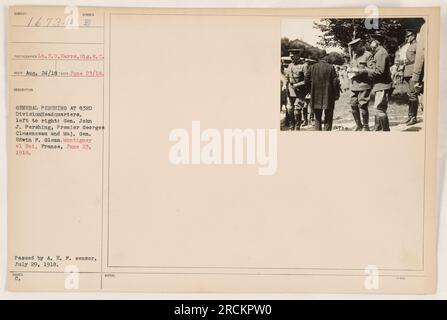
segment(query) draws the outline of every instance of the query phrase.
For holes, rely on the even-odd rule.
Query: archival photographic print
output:
[[[386,18],[371,22],[371,19],[323,18],[319,19],[283,19],[281,29],[281,98],[280,105],[281,121],[280,126],[282,131],[419,131],[423,128],[424,116],[424,62],[426,43],[426,24],[424,18]]]

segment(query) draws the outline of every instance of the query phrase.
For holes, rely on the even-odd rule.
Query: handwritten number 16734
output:
[[[52,27],[63,26],[63,22],[61,18],[60,17],[52,18],[51,17],[45,18],[41,16],[39,17],[31,17],[28,22],[29,23],[25,26],[32,27]]]

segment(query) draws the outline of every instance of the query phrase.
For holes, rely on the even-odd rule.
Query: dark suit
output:
[[[315,130],[321,130],[322,118],[324,112],[324,130],[328,131],[332,129],[333,112],[335,104],[335,100],[337,100],[339,96],[339,81],[334,67],[325,61],[320,61],[310,67],[307,73],[306,72],[305,82],[310,91],[311,98],[310,99],[310,107],[314,110],[315,116]]]

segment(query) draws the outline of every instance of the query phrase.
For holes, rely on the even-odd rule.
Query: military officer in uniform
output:
[[[426,24],[424,23],[421,27],[418,34],[417,39],[417,48],[415,56],[415,61],[414,65],[412,78],[410,81],[410,87],[413,87],[419,98],[421,98],[420,103],[422,104],[422,98],[424,83],[424,59],[426,43]],[[424,108],[421,104],[422,109]]]
[[[310,100],[306,97],[308,97],[308,93],[306,89],[306,94],[304,97],[304,104],[302,110],[302,126],[305,127],[309,125],[308,116],[309,115],[308,108]],[[304,75],[303,79],[304,81],[305,74],[309,69],[310,64],[308,63],[310,62],[308,58],[304,59],[302,58],[303,67],[304,71]]]
[[[370,99],[371,85],[371,81],[367,73],[354,73],[354,74],[351,80],[351,94],[350,99],[351,111],[353,115],[356,126],[355,130],[358,131],[364,130],[365,131],[369,131],[369,114],[368,107]],[[350,42],[349,45],[353,53],[352,56],[351,67],[355,70],[366,70],[366,68],[373,68],[373,57],[371,53],[365,49],[363,42],[359,38]]]
[[[307,120],[307,116],[308,114],[308,121],[305,121],[304,124],[305,125],[314,125],[314,110],[315,109],[311,108],[310,101],[311,96],[309,91],[307,87],[307,93],[305,97],[305,110],[307,110],[307,114],[305,119],[306,120]],[[307,59],[307,68],[306,72],[308,73],[310,69],[311,66],[315,63],[316,63],[316,60],[315,60],[311,58]]]
[[[289,121],[290,130],[300,130],[303,112],[303,110],[306,106],[305,100],[306,94],[306,89],[304,81],[304,77],[307,70],[307,66],[301,57],[302,53],[302,50],[296,49],[291,49],[290,52],[292,55],[292,62],[287,68],[285,73],[287,84],[287,89],[289,100],[289,104],[287,110],[287,114]]]
[[[392,81],[390,71],[390,58],[388,52],[383,46],[384,36],[380,33],[376,33],[371,36],[370,46],[374,55],[372,67],[356,70],[361,74],[367,74],[373,84],[371,91],[372,95],[371,96],[374,102],[374,109],[376,110],[374,131],[390,131],[388,115],[387,113],[389,96],[392,85]]]
[[[412,125],[417,123],[417,114],[419,102],[418,100],[418,96],[414,87],[414,85],[411,81],[413,74],[417,48],[416,34],[416,30],[412,29],[407,30],[406,37],[406,41],[409,45],[406,52],[406,56],[404,72],[403,79],[406,84],[408,89],[407,93],[409,101],[408,117],[404,123],[408,125]]]

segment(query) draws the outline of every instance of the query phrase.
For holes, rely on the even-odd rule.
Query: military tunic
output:
[[[293,98],[297,98],[304,101],[306,94],[306,89],[304,85],[304,78],[307,71],[307,64],[295,64],[291,63],[288,67],[286,71],[286,76],[288,84],[288,91],[289,97]],[[299,88],[294,88],[295,84],[302,84]]]
[[[351,90],[350,103],[352,110],[354,118],[356,121],[358,128],[362,127],[362,125],[359,112],[361,111],[362,117],[363,117],[364,127],[368,127],[369,119],[368,105],[370,100],[370,94],[372,85],[371,80],[366,73],[359,73],[352,78],[351,86]],[[352,60],[352,67],[357,68],[360,70],[365,70],[368,68],[373,68],[374,64],[373,55],[369,51],[365,51],[360,57],[355,54]]]
[[[367,72],[373,83],[372,92],[375,92],[384,90],[388,90],[391,88],[392,82],[390,70],[390,58],[388,53],[383,46],[379,46],[376,51],[374,55],[374,64],[372,68],[366,68]]]
[[[357,68],[362,70],[368,68],[373,68],[373,55],[369,51],[365,51],[362,55],[358,57],[354,54],[352,62],[352,67]],[[367,74],[360,74],[352,78],[351,87],[351,91],[361,91],[371,89],[371,80]]]
[[[406,54],[406,63],[404,71],[404,78],[407,78],[412,77],[414,68],[415,58],[416,58],[417,44],[416,40],[414,40],[409,46],[407,49]]]

